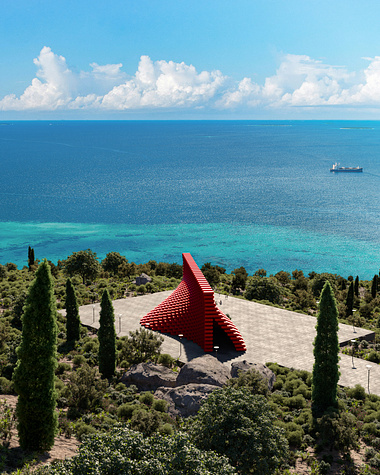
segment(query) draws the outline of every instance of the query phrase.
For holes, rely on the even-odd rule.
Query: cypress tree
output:
[[[354,287],[354,293],[356,297],[359,297],[359,278],[357,275],[355,280]]]
[[[98,333],[99,347],[99,371],[105,378],[109,378],[115,373],[116,365],[116,337],[115,326],[114,311],[111,299],[108,290],[105,289],[102,296],[101,304],[100,317],[99,321],[100,325]]]
[[[377,293],[378,281],[378,276],[376,275],[375,274],[372,280],[371,291],[371,295],[373,299],[376,298]]]
[[[321,416],[330,407],[337,407],[337,386],[339,378],[339,367],[338,316],[337,304],[329,281],[326,281],[321,296],[317,318],[317,334],[314,343],[314,362],[312,380],[312,408],[314,416]]]
[[[54,444],[54,437],[57,431],[57,414],[55,410],[56,405],[55,378],[57,339],[56,308],[52,279],[49,265],[46,258],[36,271],[35,278],[29,290],[22,318],[22,339],[17,351],[18,360],[13,379],[18,398],[16,409],[18,424],[17,424],[20,446],[27,450],[49,450]]]
[[[70,278],[68,278],[66,284],[66,299],[65,303],[66,309],[66,335],[67,341],[74,341],[79,340],[80,336],[80,324],[79,309],[76,294],[72,282]]]
[[[354,284],[352,280],[347,294],[346,303],[346,317],[353,315],[354,294]]]
[[[28,250],[28,268],[30,272],[32,267],[34,265],[35,261],[34,249],[32,249],[29,245]]]

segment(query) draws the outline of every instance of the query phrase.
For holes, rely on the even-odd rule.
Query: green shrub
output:
[[[12,436],[12,429],[14,428],[16,420],[15,409],[8,404],[6,400],[2,400],[4,401],[0,401],[0,437],[3,446],[8,446]]]
[[[55,372],[55,374],[60,375],[62,375],[64,372],[69,371],[71,370],[71,366],[67,363],[61,362],[59,362]]]
[[[154,397],[152,393],[150,392],[144,392],[140,395],[139,399],[141,403],[146,405],[148,406],[152,406],[154,399]]]
[[[377,421],[380,422],[380,411],[372,411],[368,413],[367,414],[364,418],[364,421],[365,423]]]
[[[164,366],[169,368],[173,367],[176,360],[171,355],[167,354],[160,354],[157,361],[158,361],[158,363]]]
[[[92,426],[82,421],[78,421],[74,426],[74,432],[79,441],[83,440],[83,437],[92,434],[96,432],[96,429]]]
[[[299,386],[304,385],[303,381],[300,379],[295,376],[297,375],[289,375],[284,385],[284,389],[294,395],[294,392]]]
[[[294,396],[296,396],[299,394],[300,394],[306,399],[311,399],[311,391],[306,384],[301,384],[301,385],[297,387],[294,391]]]
[[[266,378],[259,372],[254,369],[250,369],[249,371],[239,371],[238,378],[231,378],[227,383],[227,387],[232,387],[236,389],[245,387],[249,389],[253,394],[268,395],[268,382]]]
[[[78,354],[74,356],[72,361],[75,366],[81,366],[86,363],[86,358],[82,355]]]
[[[0,377],[0,394],[13,394],[14,390],[13,382],[4,377]]]
[[[163,413],[167,412],[168,404],[168,402],[164,400],[160,400],[156,399],[153,401],[152,408],[153,409],[159,412]]]
[[[65,385],[57,376],[55,379],[55,388],[57,391],[58,392],[62,390],[65,386]]]
[[[312,426],[313,420],[311,409],[304,409],[294,420],[294,422],[302,426],[306,424],[310,427]]]
[[[376,437],[380,437],[380,423],[376,422],[370,422],[368,423],[364,423],[362,428],[363,432],[367,433]]]
[[[367,356],[367,360],[368,360],[377,364],[379,364],[380,362],[380,353],[374,350],[372,350]]]
[[[101,379],[99,374],[96,369],[85,364],[69,375],[69,383],[62,392],[62,396],[68,398],[70,406],[74,406],[83,409],[94,410],[102,406],[104,396],[107,386],[107,382]]]
[[[300,409],[306,407],[307,404],[305,398],[300,394],[296,395],[298,396],[294,396],[289,398],[285,398],[284,400],[284,404],[288,406],[290,408],[296,409]]]
[[[349,388],[347,391],[347,395],[351,398],[359,400],[365,400],[366,396],[365,390],[360,384],[356,384],[354,388]]]
[[[89,341],[85,342],[82,348],[83,352],[86,353],[93,352],[97,352],[99,349],[99,343],[97,337],[96,339],[92,339]]]
[[[299,429],[300,430],[292,431],[286,434],[286,436],[288,440],[290,446],[295,447],[299,447],[302,445],[303,435],[303,430]]]
[[[174,434],[174,430],[172,425],[168,423],[166,423],[162,426],[161,426],[159,430],[160,434],[168,436],[172,436]]]
[[[317,432],[322,440],[322,444],[337,448],[346,454],[351,448],[357,448],[358,436],[356,429],[356,418],[351,414],[343,411],[331,410],[322,417],[317,420]]]
[[[64,461],[59,461],[49,466],[38,469],[35,475],[54,475],[113,474],[154,474],[177,475],[183,473],[190,475],[233,475],[237,473],[230,464],[227,458],[217,455],[213,452],[200,450],[192,443],[186,434],[180,433],[175,436],[144,438],[142,434],[134,432],[125,427],[115,427],[108,433],[97,433],[86,438],[79,448],[79,454],[72,458]]]
[[[77,408],[73,406],[70,406],[68,409],[67,414],[67,418],[70,420],[75,420],[82,416],[82,412]]]
[[[133,412],[130,424],[131,429],[136,430],[144,434],[144,436],[149,436],[153,434],[153,433],[157,431],[160,425],[160,417],[156,411],[149,411],[141,409],[138,409]]]
[[[118,418],[123,420],[127,420],[131,418],[133,413],[138,407],[138,405],[129,403],[125,403],[125,404],[120,405],[117,410],[117,416]]]
[[[367,461],[371,459],[376,456],[377,452],[373,447],[370,447],[365,449],[365,460]]]

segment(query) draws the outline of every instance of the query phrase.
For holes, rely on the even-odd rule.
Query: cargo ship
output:
[[[362,172],[364,168],[360,167],[341,167],[340,164],[336,163],[334,164],[333,165],[331,169],[330,167],[330,172]]]

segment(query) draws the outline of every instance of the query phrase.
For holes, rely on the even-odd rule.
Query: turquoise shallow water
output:
[[[0,239],[2,246],[0,253],[0,262],[14,262],[21,266],[26,265],[28,245],[32,244],[37,258],[46,257],[54,262],[65,258],[74,251],[91,248],[100,258],[104,258],[107,252],[115,250],[128,257],[129,261],[139,263],[152,259],[160,261],[181,263],[181,252],[190,252],[200,266],[206,261],[226,267],[229,272],[239,266],[244,266],[251,273],[260,268],[266,269],[268,273],[275,273],[281,270],[291,271],[301,268],[306,274],[311,271],[336,273],[346,277],[351,274],[370,279],[378,270],[378,244],[369,242],[362,242],[355,239],[339,238],[326,234],[269,226],[218,223],[206,224],[143,225],[56,223],[25,223],[10,222],[1,224]]]
[[[181,262],[181,252],[191,252],[199,265],[209,261],[232,270],[243,265],[251,273],[261,267],[272,273],[282,270],[324,271],[370,279],[380,269],[380,121],[166,121],[0,122],[0,263],[14,262],[20,266],[26,265],[28,245],[33,246],[38,258],[46,257],[54,262],[82,249],[92,248],[102,259],[108,251],[118,251],[137,264],[149,260]],[[345,166],[363,166],[364,173],[334,174],[328,171],[336,160]]]

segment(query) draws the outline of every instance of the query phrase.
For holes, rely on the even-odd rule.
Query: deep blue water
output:
[[[14,262],[21,266],[26,264],[28,244],[35,248],[36,256],[57,261],[78,250],[90,248],[103,257],[111,250],[119,251],[131,261],[145,262],[151,259],[181,262],[181,252],[191,252],[199,265],[207,261],[224,265],[229,271],[243,265],[251,272],[262,266],[270,272],[299,269],[331,272],[370,278],[379,271],[380,213],[380,122],[349,121],[53,121],[4,122],[0,126],[0,263]],[[363,166],[363,174],[333,174],[328,170],[335,160],[346,166]]]

